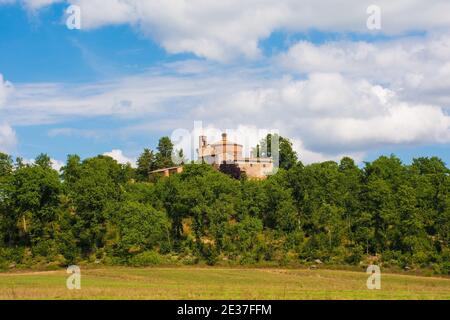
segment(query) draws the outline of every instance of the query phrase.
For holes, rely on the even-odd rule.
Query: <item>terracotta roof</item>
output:
[[[163,172],[167,170],[171,170],[180,168],[181,167],[183,166],[174,166],[176,167],[171,167],[155,170],[150,172],[150,173],[154,173]]]

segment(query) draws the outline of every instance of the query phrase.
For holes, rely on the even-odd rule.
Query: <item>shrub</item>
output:
[[[362,247],[358,245],[353,247],[348,250],[348,253],[345,258],[345,262],[352,265],[358,265],[362,259],[364,255],[364,251]]]
[[[130,264],[134,266],[144,266],[157,265],[162,263],[163,262],[163,258],[162,257],[158,252],[154,251],[146,251],[132,257],[129,261]]]
[[[205,260],[207,264],[208,265],[212,266],[216,264],[218,259],[218,255],[216,250],[215,247],[209,244],[208,244],[201,246],[201,254],[202,256]]]
[[[1,248],[0,246],[0,260],[6,262],[19,264],[23,262],[22,261],[24,256],[25,249],[21,247],[15,248]]]

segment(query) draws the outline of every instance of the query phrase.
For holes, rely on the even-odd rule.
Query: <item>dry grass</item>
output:
[[[107,267],[96,269],[82,269],[81,290],[66,290],[66,279],[68,275],[65,270],[45,272],[7,273],[0,274],[0,299],[446,299],[450,299],[450,279],[389,274],[382,274],[382,290],[367,290],[366,285],[367,275],[363,272],[328,270],[314,270],[227,268],[210,267],[144,268]]]

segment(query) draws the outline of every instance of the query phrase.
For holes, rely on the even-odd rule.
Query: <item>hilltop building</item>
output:
[[[252,153],[251,153],[250,157],[243,157],[243,145],[232,142],[227,139],[227,134],[223,133],[222,136],[222,140],[211,144],[207,144],[207,136],[199,136],[199,144],[198,155],[199,161],[212,165],[218,169],[221,163],[236,164],[240,169],[240,170],[246,173],[247,177],[262,179],[272,172],[273,168],[273,160],[270,158],[260,158],[254,157]]]
[[[257,179],[264,179],[272,172],[274,167],[272,159],[267,157],[255,157],[252,152],[249,157],[243,157],[243,145],[232,142],[227,139],[227,134],[223,132],[221,141],[210,144],[208,144],[206,136],[199,136],[198,160],[203,163],[209,164],[213,166],[218,170],[221,164],[236,164],[243,173],[244,171],[247,177]],[[151,172],[152,175],[158,175],[169,176],[173,174],[182,172],[183,168],[182,166],[161,169]]]

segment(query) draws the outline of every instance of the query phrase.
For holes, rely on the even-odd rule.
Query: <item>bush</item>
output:
[[[450,262],[447,261],[447,262],[442,263],[441,268],[441,273],[443,274],[450,275]]]
[[[437,264],[433,264],[433,270],[435,274],[450,275],[450,262],[442,262],[444,263]]]
[[[24,257],[25,249],[21,247],[15,248],[1,248],[0,246],[0,261],[4,262],[20,264],[22,261]]]
[[[129,261],[129,264],[133,266],[144,266],[157,265],[162,263],[163,259],[161,255],[157,252],[153,251],[146,251],[132,257]]]
[[[58,254],[58,250],[56,241],[51,239],[49,240],[42,240],[37,242],[33,244],[32,248],[31,248],[33,256],[41,256],[46,258],[47,262],[49,262],[53,261]]]
[[[199,263],[199,258],[195,256],[191,255],[185,255],[181,260],[181,262],[185,265],[194,265]]]
[[[345,258],[345,262],[352,265],[358,265],[361,261],[362,260],[364,255],[364,251],[362,247],[357,245],[353,247],[348,250],[348,253]]]
[[[207,264],[208,265],[212,266],[216,264],[218,259],[218,255],[216,250],[215,247],[209,244],[208,244],[201,246],[201,254],[202,256],[205,260]]]

